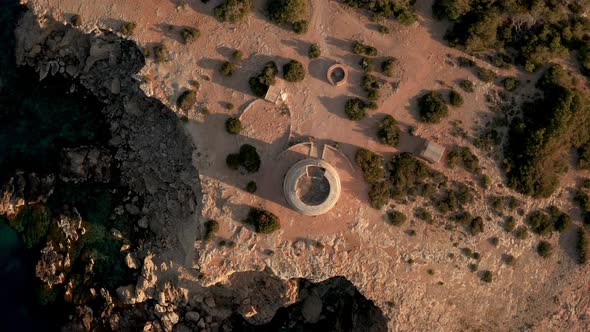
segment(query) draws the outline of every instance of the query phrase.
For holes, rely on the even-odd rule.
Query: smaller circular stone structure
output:
[[[328,69],[327,74],[327,78],[330,83],[335,86],[340,86],[346,83],[348,79],[348,72],[345,67],[340,64],[334,64]]]
[[[330,210],[337,202],[339,198],[341,190],[341,185],[339,176],[337,172],[330,164],[323,160],[312,158],[308,158],[298,162],[290,168],[285,177],[283,186],[285,198],[293,209],[302,214],[312,216],[323,214]]]

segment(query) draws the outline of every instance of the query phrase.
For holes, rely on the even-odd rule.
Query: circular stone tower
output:
[[[337,172],[330,164],[323,160],[312,158],[308,158],[298,162],[290,168],[285,177],[283,186],[285,198],[293,209],[302,214],[313,216],[322,214],[328,211],[335,205],[339,198],[341,190],[341,186],[340,179]]]

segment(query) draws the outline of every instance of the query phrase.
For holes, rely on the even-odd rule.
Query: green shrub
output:
[[[237,66],[233,63],[227,61],[223,63],[220,68],[220,72],[222,75],[227,77],[232,76],[235,71],[236,67]]]
[[[577,236],[576,247],[578,255],[578,263],[580,264],[584,264],[587,262],[588,252],[588,241],[585,235],[584,230],[580,227],[577,231]]]
[[[352,49],[353,53],[360,55],[371,56],[375,56],[379,53],[378,52],[376,48],[372,46],[363,44],[357,41],[354,41],[352,45]]]
[[[390,33],[390,29],[386,26],[382,25],[380,25],[378,29],[379,32],[383,34],[387,34]]]
[[[554,220],[554,227],[556,231],[561,232],[565,231],[566,230],[570,227],[572,222],[571,218],[568,214],[564,213],[560,213]]]
[[[396,147],[399,142],[400,135],[400,131],[398,123],[391,115],[386,115],[382,121],[378,125],[377,137],[381,143]]]
[[[545,241],[540,241],[538,245],[537,246],[537,252],[541,257],[546,258],[550,257],[552,253],[553,249],[551,244],[549,242]]]
[[[519,226],[515,231],[515,237],[518,239],[523,240],[527,238],[528,238],[528,232],[525,226]]]
[[[495,247],[497,247],[499,243],[499,238],[494,236],[494,237],[489,238],[489,240],[490,244],[491,244]]]
[[[389,221],[389,223],[396,226],[400,226],[404,224],[405,223],[407,219],[406,215],[401,212],[394,210],[387,213],[387,217]]]
[[[516,225],[516,223],[515,219],[513,216],[509,216],[506,218],[503,229],[507,232],[512,232],[514,229]]]
[[[430,91],[430,92],[422,96],[418,100],[418,104],[419,108],[420,118],[422,122],[431,123],[437,123],[439,122],[448,115],[448,109],[446,104],[441,94],[434,91]]]
[[[280,229],[280,222],[278,217],[272,213],[262,209],[255,208],[251,208],[245,223],[249,224],[253,226],[256,233],[269,234],[279,229]]]
[[[229,168],[236,170],[238,169],[241,163],[241,161],[239,153],[231,153],[233,154],[229,154],[226,158],[226,163]]]
[[[477,77],[482,81],[487,83],[490,82],[494,81],[497,77],[496,73],[491,70],[485,68],[479,67],[477,73]]]
[[[208,241],[212,240],[215,235],[219,230],[220,226],[218,222],[214,220],[208,220],[205,224],[205,230],[204,241]]]
[[[381,182],[372,183],[369,192],[369,196],[370,202],[372,207],[376,209],[380,209],[388,203],[391,198],[391,191],[390,187],[391,187],[389,183],[385,181],[379,181]]]
[[[343,2],[348,5],[355,8],[360,8],[368,10],[371,14],[372,20],[376,21],[382,18],[396,18],[400,23],[408,25],[416,21],[416,16],[414,12],[414,5],[415,1],[411,0],[381,0],[377,1],[357,0],[344,0]]]
[[[124,35],[131,36],[134,34],[134,31],[137,26],[138,25],[134,22],[126,22],[120,26],[119,32]]]
[[[357,164],[362,170],[365,181],[371,184],[382,182],[385,178],[385,171],[383,167],[384,162],[383,157],[373,152],[363,148],[361,148],[356,151],[355,160]]]
[[[178,97],[177,102],[177,107],[183,111],[187,111],[191,109],[196,103],[196,98],[197,96],[196,91],[192,90],[186,90]]]
[[[239,50],[235,50],[232,54],[232,58],[236,61],[241,61],[243,58],[243,52]]]
[[[479,265],[476,263],[472,263],[468,265],[469,268],[471,272],[477,272],[479,268]]]
[[[416,189],[426,181],[427,179],[438,175],[422,162],[409,153],[403,152],[393,156],[391,161],[387,166],[388,171],[390,172],[389,177],[393,187],[393,196],[398,198],[407,194],[407,192],[413,188]]]
[[[484,174],[483,173],[480,179],[480,184],[483,189],[488,189],[490,184],[491,184],[491,180],[489,176]]]
[[[254,173],[258,171],[261,164],[261,160],[259,155],[255,147],[251,145],[247,144],[243,144],[240,148],[239,154],[232,154],[228,155],[226,159],[226,163],[229,167],[233,169],[238,169],[240,165],[245,168],[249,173]]]
[[[291,60],[291,61],[284,65],[283,68],[283,72],[285,80],[289,82],[298,82],[302,81],[305,77],[305,70],[303,64],[295,60]]]
[[[547,235],[551,234],[554,230],[554,225],[552,219],[545,213],[541,211],[536,211],[528,215],[527,222],[528,224],[534,232],[540,235]]]
[[[415,217],[428,223],[432,223],[433,222],[433,218],[431,214],[425,209],[421,207],[419,207],[415,209],[414,212]]]
[[[281,24],[288,23],[292,25],[305,19],[305,17],[307,14],[307,2],[304,0],[267,0],[266,5],[266,12],[268,17],[273,23],[277,24]]]
[[[459,107],[463,105],[464,101],[462,96],[457,91],[453,90],[452,89],[449,93],[449,97],[450,103],[452,106]]]
[[[180,33],[181,37],[182,37],[185,44],[187,44],[191,43],[195,40],[200,37],[200,32],[198,29],[192,28],[183,28]]]
[[[472,81],[465,79],[461,81],[459,85],[465,91],[471,93],[474,91],[474,85]]]
[[[350,120],[357,121],[358,121],[364,118],[365,114],[365,109],[367,108],[367,104],[362,100],[358,98],[355,98],[348,100],[345,105],[345,112]]]
[[[365,72],[369,72],[374,71],[375,67],[372,59],[367,57],[362,57],[359,63],[359,64],[361,67]]]
[[[169,53],[167,47],[163,44],[158,45],[154,46],[153,50],[156,61],[159,63],[167,62],[169,59]]]
[[[255,193],[257,190],[257,183],[255,181],[251,181],[247,183],[246,187],[246,191],[250,193]]]
[[[78,27],[82,25],[82,20],[80,15],[75,14],[70,18],[70,22],[74,27]]]
[[[256,77],[252,77],[249,79],[249,83],[251,90],[255,96],[262,98],[265,96],[268,90],[269,86],[276,84],[276,76],[278,73],[278,68],[275,62],[271,61],[266,64],[261,74]]]
[[[389,59],[384,60],[381,65],[381,69],[383,74],[389,77],[392,77],[397,64],[397,60],[393,58],[389,58]]]
[[[253,0],[223,0],[223,2],[214,9],[214,14],[219,20],[228,22],[235,23],[241,20],[253,11]]]
[[[308,54],[311,59],[319,58],[321,55],[321,50],[319,45],[314,43],[315,44],[311,44],[309,49]]]
[[[309,23],[309,22],[305,20],[301,20],[294,23],[293,24],[293,31],[297,33],[298,34],[303,34],[307,32],[308,31]]]
[[[520,81],[512,77],[507,77],[502,80],[502,83],[504,87],[507,91],[514,91],[519,87],[520,83]]]
[[[509,254],[503,254],[502,257],[503,262],[507,265],[514,265],[514,263],[515,257],[513,255]]]
[[[482,281],[486,282],[487,283],[491,283],[493,280],[493,275],[491,271],[487,270],[483,272],[482,277]]]
[[[578,155],[577,167],[582,170],[586,170],[590,169],[590,144],[586,144],[577,149]]]
[[[481,217],[477,217],[473,219],[470,224],[469,227],[470,234],[474,236],[484,231],[484,225],[483,220]]]
[[[447,162],[448,166],[452,168],[457,166],[461,166],[469,172],[476,173],[480,170],[479,165],[479,159],[471,151],[468,147],[460,147],[455,149],[451,150],[447,153]]]
[[[242,131],[243,127],[241,122],[239,118],[231,117],[226,120],[225,124],[227,132],[234,135],[238,134]]]

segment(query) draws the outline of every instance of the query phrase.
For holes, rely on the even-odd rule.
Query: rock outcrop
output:
[[[29,173],[17,172],[16,175],[8,179],[2,186],[0,193],[0,215],[4,215],[10,219],[14,218],[25,205],[45,202],[53,192],[55,177],[52,175],[41,177],[34,173]]]
[[[105,181],[111,176],[107,166],[114,161],[119,166],[122,183],[144,198],[141,223],[148,226],[158,237],[158,242],[153,244],[159,249],[159,259],[181,261],[185,264],[190,264],[196,232],[196,219],[199,213],[198,200],[200,189],[197,172],[191,163],[194,146],[185,134],[175,114],[156,99],[146,97],[139,87],[139,81],[134,75],[146,64],[142,52],[133,41],[127,40],[107,31],[96,31],[86,34],[72,27],[28,11],[24,16],[16,30],[17,42],[16,54],[18,64],[31,66],[39,72],[39,78],[43,79],[48,75],[60,75],[74,80],[105,104],[103,112],[109,120],[112,138],[110,142],[116,153],[112,158],[106,151],[81,148],[64,151],[61,177],[65,180],[79,181],[90,177]]]

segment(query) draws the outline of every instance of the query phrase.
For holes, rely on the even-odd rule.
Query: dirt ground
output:
[[[150,61],[141,73],[150,79],[142,88],[175,109],[176,98],[198,80],[198,105],[187,113],[186,130],[195,143],[194,165],[199,171],[204,190],[202,222],[214,218],[222,224],[217,240],[207,243],[197,240],[194,267],[206,275],[201,282],[207,285],[225,281],[235,271],[259,270],[267,267],[282,278],[305,277],[316,281],[342,274],[352,281],[364,295],[374,300],[391,319],[390,330],[514,330],[531,328],[537,330],[583,330],[589,327],[589,273],[575,264],[571,243],[574,231],[549,239],[558,250],[546,261],[535,254],[536,236],[520,241],[502,230],[500,220],[487,206],[484,195],[514,195],[524,202],[524,211],[553,204],[579,218],[569,198],[579,176],[590,174],[569,172],[563,179],[561,189],[547,200],[531,200],[506,189],[497,162],[474,149],[469,140],[451,134],[454,121],[471,136],[494,116],[484,104],[485,94],[495,86],[478,80],[472,69],[459,67],[452,58],[466,55],[445,45],[442,37],[447,25],[432,19],[430,1],[418,1],[419,22],[407,27],[390,21],[391,34],[381,34],[367,16],[333,1],[312,1],[309,31],[301,36],[270,23],[263,15],[263,1],[255,1],[255,12],[240,24],[219,23],[211,14],[218,1],[187,1],[185,6],[173,1],[148,0],[100,1],[92,5],[75,0],[34,1],[55,17],[67,20],[74,12],[81,15],[86,30],[97,28],[117,30],[124,21],[138,22],[133,39],[146,48],[163,42],[170,51],[171,61],[160,64]],[[354,163],[354,152],[361,146],[389,157],[397,151],[415,151],[420,139],[407,134],[407,127],[415,126],[417,136],[433,140],[447,147],[470,146],[493,183],[486,192],[476,185],[479,196],[470,210],[486,219],[486,232],[473,238],[460,229],[446,230],[441,216],[432,211],[436,221],[432,225],[413,219],[413,208],[424,204],[420,201],[394,207],[410,217],[404,227],[393,227],[383,220],[389,206],[379,211],[368,206],[367,187]],[[282,179],[291,164],[309,154],[308,146],[292,144],[311,141],[319,148],[329,143],[343,153],[332,153],[326,158],[339,170],[342,183],[341,199],[331,211],[319,217],[302,216],[289,208],[282,194]],[[364,96],[360,83],[364,73],[358,64],[361,57],[350,52],[354,40],[377,47],[378,59],[394,57],[399,61],[394,78],[376,75],[387,83],[377,109],[360,122],[351,122],[344,113],[344,103],[353,96]],[[281,67],[292,58],[304,63],[308,74],[302,83],[286,83],[288,101],[279,107],[251,96],[247,79],[258,74],[267,61],[274,60]],[[416,100],[424,91],[456,89],[463,78],[475,82],[475,92],[462,94],[466,102],[460,108],[450,108],[450,116],[437,126],[418,123]],[[241,222],[251,206],[261,206],[281,217],[281,231],[267,236],[256,235]],[[262,168],[255,175],[227,169],[224,158],[244,143],[255,145],[262,157]],[[386,113],[392,115],[404,129],[398,148],[381,145],[376,139],[376,125]],[[468,264],[475,262],[460,253],[465,246],[481,253],[478,269],[494,272],[494,283],[483,284],[478,273],[469,271]],[[336,62],[349,68],[349,83],[337,88],[328,83],[325,71]],[[472,59],[502,76],[517,74],[524,84],[515,98],[527,95],[535,76],[494,68],[480,60]],[[245,54],[232,78],[222,77],[218,70],[237,48]],[[477,183],[477,179],[461,169],[449,169],[444,162],[431,166],[459,182]],[[227,135],[224,123],[229,116],[240,116],[246,128],[239,136]],[[202,36],[190,45],[183,44],[178,32],[181,27],[198,27]],[[306,54],[311,43],[320,44],[322,56],[311,61]],[[508,252],[517,258],[515,266],[503,265],[501,257]],[[248,181],[256,181],[259,190],[252,195],[244,190]],[[236,248],[219,247],[219,240],[235,241]],[[495,235],[501,242],[496,248],[487,239]],[[236,106],[230,110],[226,108],[228,102]]]

